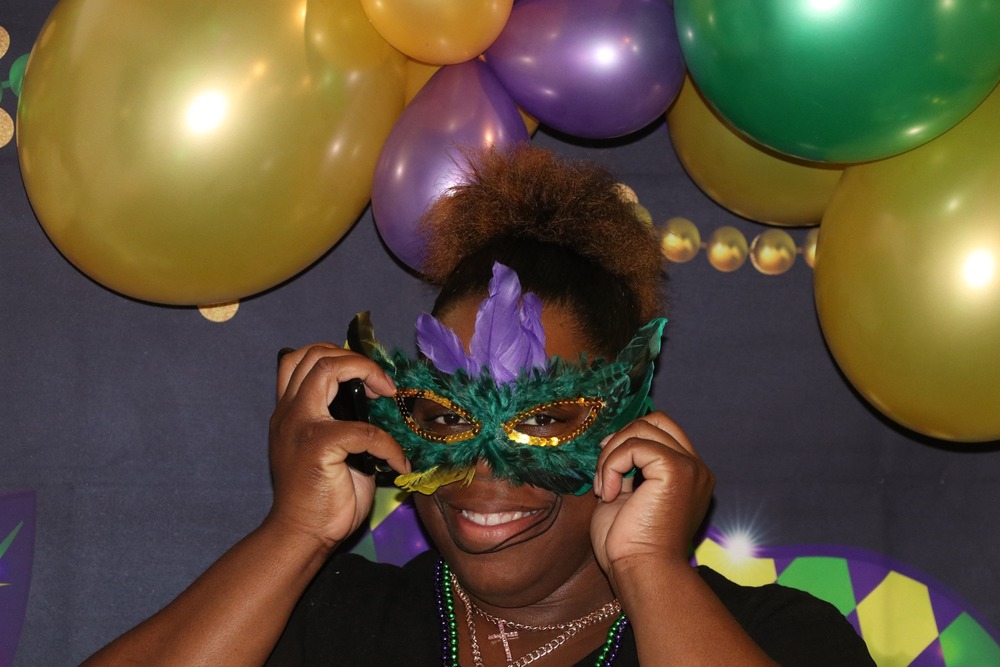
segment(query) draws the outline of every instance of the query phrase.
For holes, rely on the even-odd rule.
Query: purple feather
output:
[[[496,262],[493,267],[493,275],[488,288],[489,294],[480,304],[476,317],[475,328],[470,344],[470,354],[477,370],[486,364],[497,383],[507,383],[516,376],[517,370],[512,368],[518,361],[518,350],[516,344],[520,327],[520,316],[518,308],[521,294],[519,279],[514,271]]]
[[[477,369],[487,365],[496,383],[510,383],[523,371],[535,365],[544,365],[546,361],[544,350],[544,335],[540,321],[540,301],[535,297],[528,300],[529,313],[525,313],[522,304],[520,281],[513,270],[499,263],[494,263],[492,280],[489,285],[489,295],[479,306],[474,333],[470,345],[472,361]]]
[[[512,383],[523,370],[546,366],[545,335],[541,323],[542,304],[539,298],[531,293],[522,294],[519,280],[514,270],[495,262],[487,296],[480,304],[470,345],[470,354],[466,354],[460,340],[453,331],[428,314],[421,315],[417,321],[417,339],[419,350],[440,370],[449,374],[464,368],[471,376],[478,376],[484,367],[488,368],[496,383]]]
[[[424,313],[418,317],[416,324],[417,345],[422,354],[437,368],[445,373],[452,374],[461,369],[472,372],[468,357],[460,340],[456,334],[431,315]]]
[[[521,323],[522,329],[527,340],[526,351],[525,368],[544,367],[547,362],[547,356],[545,350],[545,334],[541,321],[542,304],[540,298],[531,291],[522,296]]]

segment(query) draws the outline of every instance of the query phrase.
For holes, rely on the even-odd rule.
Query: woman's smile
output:
[[[485,553],[500,550],[531,539],[545,532],[557,517],[562,504],[559,495],[530,486],[513,487],[490,477],[488,472],[481,471],[469,487],[464,487],[457,483],[441,488],[434,495],[435,505],[452,539],[458,548],[469,553]]]
[[[503,512],[481,513],[468,510],[460,510],[460,516],[465,519],[480,526],[496,526],[502,524],[507,524],[524,518],[533,516],[538,513],[538,510],[523,512],[525,511]]]

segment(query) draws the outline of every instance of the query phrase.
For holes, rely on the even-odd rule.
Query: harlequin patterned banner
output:
[[[416,555],[428,549],[428,541],[419,523],[412,502],[408,500],[408,494],[395,488],[386,488],[378,487],[376,491],[376,495],[367,530],[362,531],[351,552],[362,555],[370,560],[398,565],[404,564]]]
[[[942,585],[909,567],[878,554],[858,549],[836,546],[757,547],[743,535],[727,535],[712,527],[695,552],[695,563],[708,566],[740,584],[757,586],[775,583],[804,590],[831,603],[843,613],[865,640],[879,667],[913,666],[918,667],[973,665],[1000,665],[1000,648],[996,636],[984,627],[964,602],[953,595]]]
[[[776,583],[806,591],[834,605],[853,625],[866,642],[878,667],[977,667],[1000,664],[1000,635],[982,622],[977,614],[943,585],[899,562],[866,550],[837,546],[757,546],[746,534],[727,534],[711,526],[694,552],[694,563],[710,567],[738,584],[756,586]],[[428,541],[418,522],[412,503],[397,489],[378,488],[368,529],[362,532],[352,551],[372,560],[400,565],[428,548]]]
[[[35,537],[35,493],[29,491],[0,495],[0,665],[12,664],[23,624],[27,604]]]

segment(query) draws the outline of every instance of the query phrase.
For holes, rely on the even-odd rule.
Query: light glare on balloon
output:
[[[188,107],[186,118],[188,128],[196,134],[206,134],[218,128],[224,120],[228,110],[228,99],[221,91],[211,90],[197,96]]]
[[[987,286],[992,280],[995,274],[996,266],[996,262],[992,254],[988,250],[980,249],[971,253],[964,262],[962,271],[965,282],[969,287],[980,289]]]
[[[602,66],[609,66],[614,64],[616,60],[615,55],[615,50],[612,46],[604,45],[599,47],[594,51],[595,61]]]
[[[809,8],[816,13],[828,13],[836,11],[841,8],[843,4],[843,0],[811,0],[809,4]]]

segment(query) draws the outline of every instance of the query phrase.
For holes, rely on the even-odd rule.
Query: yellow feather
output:
[[[475,472],[475,467],[471,466],[463,469],[441,469],[437,465],[429,470],[414,472],[397,476],[394,484],[405,491],[421,493],[427,495],[434,492],[441,486],[460,481],[466,486],[471,483]]]

